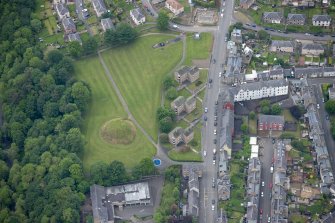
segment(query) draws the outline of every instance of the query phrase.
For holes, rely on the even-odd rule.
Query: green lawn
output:
[[[288,109],[284,109],[282,112],[284,116],[285,121],[290,122],[296,122],[297,120],[293,117],[291,113]]]
[[[188,88],[193,91],[204,86],[207,82],[208,73],[208,69],[201,69],[200,71],[200,75],[198,80],[189,85]],[[196,83],[199,81],[202,83],[200,85]]]
[[[201,118],[203,112],[202,108],[202,104],[197,98],[196,100],[196,106],[195,110],[193,110],[190,114],[186,115],[185,119],[186,117],[186,119],[191,122],[198,118]]]
[[[195,127],[193,130],[194,130],[194,139],[191,141],[193,141],[197,144],[193,146],[192,144],[192,148],[198,151],[199,153],[201,150],[201,132],[202,126],[200,121]]]
[[[153,35],[139,38],[135,43],[122,47],[109,50],[102,53],[103,58],[107,65],[111,73],[128,105],[130,110],[142,127],[155,139],[157,139],[158,126],[156,120],[156,109],[160,106],[161,96],[161,85],[163,79],[176,65],[180,61],[182,53],[182,42],[175,43],[159,49],[153,49],[152,46],[157,43],[171,39],[171,36],[161,35]]]
[[[257,123],[256,119],[252,120],[249,118],[248,123],[249,121],[249,126],[248,124],[249,129],[249,133],[252,135],[256,135],[257,133]]]
[[[191,161],[200,162],[202,161],[201,155],[196,153],[191,150],[187,152],[177,152],[177,151],[173,149],[168,152],[168,157],[169,155],[170,159],[177,161],[186,161],[193,162]]]
[[[200,35],[200,39],[198,40],[193,39],[193,35],[191,35],[187,36],[187,40],[186,55],[184,63],[186,65],[192,65],[192,59],[205,59],[209,58],[212,46],[213,36],[209,33],[201,33]]]
[[[106,143],[100,136],[100,130],[102,125],[108,121],[115,118],[128,118],[120,103],[97,57],[93,57],[75,62],[75,71],[77,78],[89,84],[92,94],[92,99],[87,114],[85,115],[84,128],[84,133],[86,137],[86,143],[83,158],[84,168],[87,170],[94,162],[103,161],[108,163],[114,160],[119,160],[125,163],[126,167],[132,167],[138,163],[142,158],[151,157],[155,154],[155,149],[137,128],[135,140],[130,145],[114,145]]]

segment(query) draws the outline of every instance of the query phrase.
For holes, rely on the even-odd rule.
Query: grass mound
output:
[[[130,120],[118,118],[119,119],[114,119],[107,122],[101,127],[100,135],[105,141],[111,144],[122,144],[127,145],[131,143],[132,143],[136,136],[136,128],[132,122]]]

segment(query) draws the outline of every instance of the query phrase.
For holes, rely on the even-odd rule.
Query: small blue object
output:
[[[161,160],[159,159],[154,159],[153,162],[155,166],[160,166],[161,164]]]

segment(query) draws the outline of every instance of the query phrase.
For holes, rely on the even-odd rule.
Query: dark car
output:
[[[217,126],[217,122],[214,122],[214,126]]]
[[[205,115],[204,117],[204,121],[207,121],[207,117]]]
[[[255,28],[256,26],[256,24],[254,24],[251,26]]]
[[[275,144],[275,139],[273,137],[272,142],[272,144]]]
[[[217,143],[217,139],[214,139],[213,142],[215,145]]]
[[[216,99],[215,104],[216,105],[218,105],[218,101]]]
[[[212,79],[209,79],[209,83],[212,83]]]

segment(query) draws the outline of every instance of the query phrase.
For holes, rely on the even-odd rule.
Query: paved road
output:
[[[83,4],[84,6],[83,0],[77,0],[75,1],[76,7],[76,11],[79,19],[84,23],[85,27],[88,32],[90,36],[93,36],[93,33],[91,29],[89,24],[87,23],[86,19],[83,15],[83,14],[82,10],[84,9]]]
[[[245,24],[243,26],[244,28],[256,31],[264,30],[268,33],[273,36],[277,36],[295,39],[298,40],[310,40],[323,41],[327,41],[332,40],[330,41],[335,41],[335,37],[333,37],[328,35],[321,37],[322,36],[306,35],[303,33],[286,33],[275,31],[265,30],[265,28],[260,26],[253,27]]]
[[[158,13],[154,10],[151,4],[150,0],[142,0],[142,4],[145,8],[145,5],[150,11],[151,12],[153,13],[153,17],[157,18],[158,17]]]
[[[262,138],[259,143],[262,148],[261,150],[263,155],[261,157],[260,155],[261,165],[261,186],[263,181],[264,183],[264,188],[262,185],[260,188],[260,193],[263,192],[264,196],[260,198],[259,209],[263,209],[262,219],[260,219],[260,222],[267,222],[268,215],[269,217],[271,213],[271,203],[270,194],[271,190],[269,186],[271,182],[272,184],[273,179],[273,175],[270,171],[270,167],[272,166],[272,159],[274,155],[274,144],[272,144],[272,138]]]
[[[217,186],[214,190],[212,187],[212,179],[217,179],[217,166],[218,158],[216,161],[216,165],[213,165],[213,150],[215,147],[213,140],[215,138],[214,131],[214,115],[215,101],[217,100],[220,89],[220,79],[218,74],[223,69],[220,64],[224,64],[226,59],[226,44],[224,40],[232,20],[233,4],[233,0],[226,0],[225,13],[223,18],[220,17],[219,22],[217,27],[194,27],[178,26],[185,31],[188,31],[194,29],[198,32],[201,30],[214,31],[214,40],[212,53],[211,57],[212,61],[209,68],[209,79],[212,79],[212,84],[206,88],[206,91],[204,103],[204,107],[208,107],[208,113],[206,113],[207,119],[202,130],[202,147],[204,151],[207,151],[207,155],[204,159],[204,165],[203,172],[204,172],[200,187],[201,191],[201,197],[200,202],[201,204],[199,220],[200,223],[211,223],[216,222],[218,216],[217,213]],[[215,200],[215,210],[212,212],[212,200]]]
[[[324,135],[329,155],[331,166],[332,164],[332,171],[334,174],[335,166],[335,162],[334,164],[335,156],[335,144],[331,134],[330,127],[330,121],[326,119],[327,113],[325,109],[324,103],[322,102],[323,96],[321,88],[321,83],[326,83],[324,82],[320,82],[317,84],[313,84],[315,94],[317,102],[320,106],[320,110],[319,108],[318,111],[322,127],[324,131]]]

